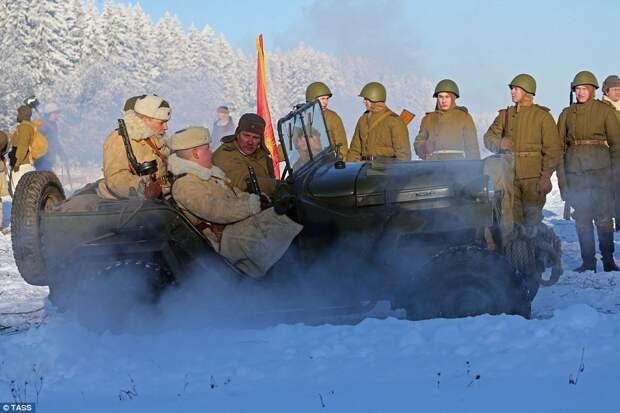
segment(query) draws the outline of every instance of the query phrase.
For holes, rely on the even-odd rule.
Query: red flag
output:
[[[274,170],[276,179],[280,178],[279,162],[277,150],[277,146],[272,124],[268,103],[267,94],[267,87],[264,52],[263,45],[263,38],[261,33],[257,39],[256,43],[257,51],[257,114],[265,120],[266,126],[264,136],[264,142],[272,157]]]

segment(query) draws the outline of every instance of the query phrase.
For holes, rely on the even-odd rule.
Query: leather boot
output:
[[[573,270],[580,273],[587,271],[592,271],[596,272],[595,244],[594,237],[594,232],[592,228],[587,229],[578,229],[577,233],[579,241],[582,260],[582,265]]]
[[[597,228],[597,231],[599,239],[599,248],[601,252],[604,270],[605,272],[620,271],[620,268],[616,264],[614,260],[614,233],[609,230],[602,230]]]

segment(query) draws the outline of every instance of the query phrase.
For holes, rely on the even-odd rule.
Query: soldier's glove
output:
[[[289,185],[284,182],[280,182],[276,188],[273,195],[273,202],[274,212],[279,215],[284,215],[294,206],[295,198]]]
[[[505,151],[512,151],[513,147],[513,143],[512,139],[505,137],[500,140],[500,150]]]
[[[150,180],[146,184],[144,190],[144,197],[147,199],[157,199],[161,197],[162,195],[162,188],[159,182]]]
[[[550,177],[548,174],[543,174],[539,179],[537,187],[538,189],[539,194],[544,195],[546,195],[551,192],[552,188],[553,188],[552,185]]]
[[[427,139],[424,143],[424,145],[425,157],[428,158],[432,155],[435,149],[433,141],[432,141],[429,139]]]
[[[261,194],[260,197],[260,204],[261,210],[264,210],[270,208],[272,205],[272,203],[268,196],[264,194]]]
[[[161,197],[162,193],[161,185],[158,180],[154,180],[149,176],[143,176],[140,180],[138,187],[138,194],[143,196],[145,200],[146,199],[156,199]]]

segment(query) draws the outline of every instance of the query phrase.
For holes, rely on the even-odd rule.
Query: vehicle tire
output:
[[[43,286],[48,284],[48,280],[43,252],[44,246],[40,229],[40,212],[51,209],[66,199],[61,183],[54,173],[46,171],[33,171],[25,174],[20,180],[14,192],[11,217],[12,244],[14,257],[19,271],[25,281],[33,285]]]
[[[409,303],[405,306],[409,319],[455,318],[485,314],[517,314],[529,318],[531,299],[524,290],[522,281],[518,278],[513,268],[504,257],[480,247],[474,246],[461,246],[450,248],[433,257],[429,263],[425,265],[419,273],[413,276],[411,293]]]

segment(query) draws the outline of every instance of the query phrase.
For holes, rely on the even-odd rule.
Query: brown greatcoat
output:
[[[484,141],[486,148],[495,153],[500,153],[500,142],[502,137],[510,137],[513,142],[513,153],[515,157],[515,179],[539,178],[544,172],[550,176],[556,168],[562,158],[562,144],[558,134],[555,122],[549,112],[548,108],[534,104],[530,106],[512,106],[501,110],[484,136]]]
[[[118,131],[115,130],[109,134],[104,143],[103,152],[103,179],[99,181],[97,191],[99,196],[106,199],[117,199],[128,198],[131,188],[137,191],[141,181],[150,177],[140,177],[132,169],[129,162],[123,140]],[[156,160],[157,164],[156,178],[161,182],[164,195],[169,193],[170,188],[167,178],[167,159],[169,151],[162,136],[155,135],[133,111],[128,111],[123,114],[132,148],[138,163]],[[157,148],[159,153],[149,146],[146,139],[150,139]]]
[[[230,135],[222,138],[220,147],[213,154],[213,164],[223,170],[226,175],[235,187],[243,191],[247,190],[248,167],[250,166],[254,168],[261,191],[270,197],[274,192],[276,183],[272,158],[267,148],[261,144],[256,152],[250,155],[246,155],[242,153],[236,143],[236,139],[235,135]]]
[[[411,148],[407,126],[400,117],[384,105],[379,105],[375,103],[377,109],[367,110],[358,120],[346,160],[353,162],[372,157],[383,157],[394,158],[398,160],[411,160]]]
[[[614,105],[610,99],[605,96],[604,96],[602,101],[610,106],[614,111],[619,122],[620,122],[620,109],[617,109]]]
[[[430,112],[422,119],[419,132],[414,141],[414,148],[417,155],[422,159],[442,160],[455,159],[480,159],[480,153],[476,130],[472,117],[464,107],[455,107],[446,111],[437,110]],[[424,143],[429,140],[434,144],[434,153],[426,154]],[[462,153],[455,153],[458,151]]]
[[[260,200],[257,195],[241,191],[232,186],[223,171],[217,167],[206,168],[173,154],[170,158],[170,170],[176,178],[172,187],[172,197],[194,226],[203,223],[226,225],[219,236],[207,225],[202,231],[216,251],[249,276],[262,277],[276,261],[280,259],[302,227],[283,215],[276,215],[272,207],[261,212]]]
[[[512,228],[511,217],[517,223],[534,225],[542,221],[542,209],[546,201],[546,195],[539,191],[538,184],[541,176],[551,176],[561,159],[562,153],[562,146],[555,123],[547,108],[534,104],[521,104],[500,110],[498,115],[484,136],[484,144],[491,152],[500,153],[500,142],[503,137],[510,138],[513,142],[513,150],[504,154],[505,162],[503,168],[489,168],[496,172],[492,177],[497,188],[501,188],[504,192],[504,198],[502,202],[502,217],[507,217],[504,228]]]
[[[20,166],[26,164],[32,164],[32,160],[30,154],[30,148],[32,144],[35,132],[31,122],[23,120],[19,124],[16,129],[16,130],[11,139],[12,146],[16,148],[15,157],[16,161],[14,166]]]
[[[326,108],[323,112],[329,136],[332,140],[334,145],[340,145],[340,153],[345,160],[348,150],[348,144],[345,129],[342,121],[340,117],[336,112]]]

